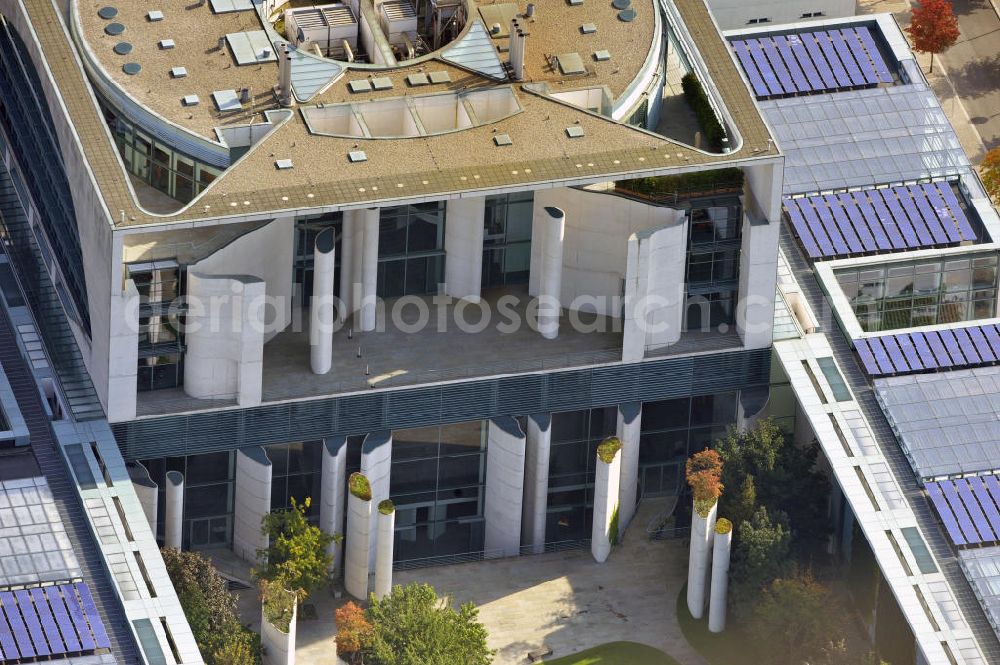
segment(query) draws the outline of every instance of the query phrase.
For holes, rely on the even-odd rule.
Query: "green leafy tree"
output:
[[[294,592],[302,599],[328,584],[332,565],[332,556],[327,553],[327,547],[340,536],[325,534],[317,527],[309,523],[305,513],[312,501],[308,498],[301,504],[291,498],[291,509],[269,513],[262,519],[262,533],[268,537],[269,547],[256,552],[262,565],[253,571],[257,579],[279,584],[284,588]]]
[[[170,580],[174,586],[198,647],[208,665],[254,665],[260,662],[260,644],[258,636],[241,625],[236,609],[236,597],[229,592],[227,583],[207,559],[195,552],[184,552],[166,547],[161,552]]]
[[[366,615],[373,628],[362,649],[365,664],[373,665],[490,665],[494,652],[487,647],[487,631],[478,619],[478,609],[471,603],[462,605],[457,611],[445,600],[438,597],[434,589],[427,584],[413,584],[406,586],[395,586],[390,594],[381,600],[372,597]]]
[[[800,665],[808,663],[842,663],[845,652],[842,636],[845,630],[845,610],[832,591],[807,573],[795,577],[775,579],[760,596],[749,619],[748,626],[750,633],[763,644],[768,645],[774,663],[785,663],[789,665]]]
[[[757,508],[757,498],[756,487],[753,475],[748,474],[743,478],[738,491],[729,503],[729,509],[726,513],[730,518],[737,530],[742,523],[750,519],[753,515]]]
[[[731,570],[731,602],[736,615],[744,616],[754,604],[761,589],[775,579],[788,573],[792,566],[790,555],[790,535],[784,515],[771,516],[765,507],[759,507],[752,517],[740,525],[732,555]]]

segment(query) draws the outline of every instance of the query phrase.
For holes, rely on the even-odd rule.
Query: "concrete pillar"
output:
[[[262,607],[261,622],[262,665],[295,665],[296,659],[295,651],[297,627],[297,604],[293,604],[291,621],[290,621],[288,633],[283,633],[267,621]]]
[[[700,619],[704,613],[706,597],[706,587],[710,566],[718,502],[714,503],[706,516],[699,515],[696,508],[692,507],[692,521],[690,541],[687,598],[688,609],[695,619]]]
[[[339,298],[341,302],[340,307],[340,314],[346,322],[353,312],[354,262],[355,225],[353,211],[344,211],[342,215],[340,253],[340,279]]]
[[[746,348],[765,348],[771,345],[775,292],[777,272],[778,236],[780,228],[781,200],[783,177],[783,168],[780,160],[745,168],[747,193],[742,232],[742,249],[740,258],[739,297],[736,313],[736,326]]]
[[[268,540],[261,530],[263,518],[271,511],[272,466],[264,448],[256,446],[237,450],[234,486],[234,517],[233,550],[236,555],[248,562],[257,563],[257,549],[267,549]]]
[[[345,588],[350,595],[359,600],[367,600],[370,567],[369,554],[369,547],[372,519],[372,501],[369,484],[363,474],[355,473],[349,480],[346,544],[344,575]],[[367,487],[368,493],[356,490],[356,486]]]
[[[634,516],[638,500],[640,439],[642,402],[632,402],[619,405],[617,412],[617,421],[616,434],[621,443],[620,463],[621,467],[619,497],[619,538],[623,535]]]
[[[355,316],[355,327],[359,328],[360,323],[358,316],[363,295],[363,273],[364,235],[363,210],[352,210],[344,214],[350,217],[353,230],[353,256],[351,268],[352,274],[351,294],[352,312]]]
[[[158,486],[151,478],[146,468],[140,462],[134,461],[125,464],[134,490],[155,538],[157,532],[158,510]]]
[[[531,547],[531,553],[544,553],[546,525],[550,449],[551,441],[551,415],[547,413],[529,415],[527,422],[521,536],[522,545]]]
[[[389,499],[392,450],[392,440],[391,431],[386,430],[369,433],[362,442],[361,473],[365,475],[371,485],[372,500],[375,505],[384,500]],[[376,544],[373,537],[369,544],[369,567],[375,566]],[[369,533],[374,535],[376,531],[376,513],[373,509]]]
[[[390,594],[392,586],[394,540],[395,508],[390,500],[386,500],[379,503],[377,513],[377,526],[374,594],[377,599],[381,599]]]
[[[325,374],[330,371],[332,364],[333,336],[333,325],[336,319],[334,303],[335,257],[335,236],[333,227],[329,227],[320,232],[315,239],[314,250],[314,264],[312,298],[310,305],[310,363],[312,372],[316,374]]]
[[[489,420],[488,431],[484,514],[486,556],[518,556],[520,552],[521,525],[526,438],[517,421],[509,415]]]
[[[326,534],[343,534],[346,475],[346,436],[335,436],[325,439],[322,456],[321,492],[319,527]],[[327,553],[333,557],[333,567],[336,575],[343,573],[342,567],[343,561],[342,543],[333,542],[328,546]]]
[[[719,633],[725,630],[727,609],[728,572],[730,560],[732,537],[732,523],[724,518],[716,521],[713,549],[708,626],[711,632]]]
[[[167,471],[166,476],[166,492],[165,515],[164,546],[169,548],[182,549],[183,540],[184,475],[177,471]]]
[[[362,297],[360,304],[360,331],[369,332],[375,330],[377,321],[377,306],[376,295],[378,256],[379,224],[379,208],[368,208],[361,212],[361,222],[364,230],[363,234],[361,287]]]
[[[615,522],[619,509],[619,483],[622,457],[620,453],[621,443],[615,438],[602,443],[598,448],[595,472],[594,499],[591,544],[591,552],[596,562],[603,563],[607,559],[618,536],[618,527]]]
[[[472,302],[479,302],[481,293],[484,232],[485,197],[474,197],[451,200],[447,204],[447,223],[445,227],[445,247],[446,255],[444,292],[453,298],[466,299]]]
[[[547,339],[554,339],[558,337],[560,309],[560,301],[565,227],[566,215],[559,207],[547,206],[543,210],[544,223],[540,225],[541,235],[532,241],[541,242],[541,270],[538,299],[538,330]]]

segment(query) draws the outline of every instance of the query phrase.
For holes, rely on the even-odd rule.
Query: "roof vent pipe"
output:
[[[528,3],[526,8],[525,15],[526,18],[532,18],[534,14],[535,8],[535,3]]]
[[[522,30],[518,18],[514,16],[511,20],[509,39],[510,64],[514,80],[523,80],[524,76],[525,44],[528,33]]]
[[[278,84],[275,91],[279,103],[283,106],[288,107],[293,105],[291,86],[291,57],[289,45],[283,42],[278,49],[279,59],[279,77]]]

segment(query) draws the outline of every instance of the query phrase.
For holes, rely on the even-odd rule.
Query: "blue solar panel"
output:
[[[951,331],[958,343],[958,345],[967,362],[971,364],[980,364],[982,360],[967,330],[963,328],[957,328]]]
[[[74,586],[81,600],[82,605],[87,615],[96,644],[100,648],[110,648],[110,642],[92,598],[89,589],[85,583],[76,583]]]
[[[746,41],[749,54],[765,83],[770,95],[783,95],[784,91],[776,76],[774,71],[769,64],[763,51],[759,40],[752,39]]]
[[[934,184],[942,196],[947,206],[956,220],[963,237],[974,239],[976,236],[960,204],[951,187],[948,183],[936,182]]]
[[[82,648],[74,626],[69,616],[62,598],[57,587],[48,587],[45,589],[47,598],[63,640],[66,646],[67,652],[79,652]]]
[[[911,225],[892,195],[885,190],[875,190],[870,193],[873,206],[881,220],[891,219],[895,223],[903,238],[907,248],[918,248],[920,243]]]
[[[906,361],[904,356],[895,343],[892,336],[881,338],[877,338],[877,342],[881,344],[884,348],[891,361],[896,372],[903,373],[908,372],[910,368]]]
[[[14,592],[24,621],[32,640],[35,652],[41,656],[48,655],[52,653],[47,643],[36,612],[27,591],[19,590]]]
[[[922,333],[914,333],[910,337],[926,369],[934,369],[939,367],[940,365],[937,359]]]
[[[741,64],[749,79],[754,90],[755,95],[759,97],[767,97],[769,94],[769,89],[760,74],[748,50],[746,42],[741,40],[733,41],[734,49]]]
[[[994,534],[1000,536],[1000,512],[982,477],[971,477],[966,479],[971,490],[978,500],[990,524]]]
[[[834,224],[826,224],[825,221],[821,221],[816,209],[811,205],[810,200],[800,200],[799,207],[811,229],[818,228],[826,232],[830,239],[834,251],[829,255],[845,254],[849,254],[849,249],[839,230]]]
[[[788,35],[787,42],[797,62],[806,76],[812,91],[821,91],[825,89],[825,84],[803,43],[803,40],[797,35]]]
[[[883,374],[892,374],[896,371],[888,355],[882,345],[878,342],[878,338],[871,338],[869,341],[869,347]]]
[[[860,192],[856,194],[856,200],[862,213],[869,225],[873,228],[881,227],[885,230],[885,234],[890,242],[892,249],[906,249],[906,244],[897,226],[893,221],[890,216],[882,218],[878,215],[873,207],[868,194]]]
[[[32,642],[16,604],[14,596],[11,592],[0,593],[0,603],[6,616],[11,628],[12,634],[22,657],[34,657],[36,654]]]
[[[860,339],[855,341],[855,348],[866,370],[869,374],[874,376],[881,375],[882,372],[870,349],[870,346],[867,339]]]
[[[935,240],[928,230],[921,216],[917,211],[907,190],[902,187],[894,187],[891,190],[893,196],[887,197],[890,201],[896,202],[902,209],[902,214],[906,216],[915,231],[921,246],[930,246],[935,244]],[[888,207],[895,213],[891,202]]]
[[[924,218],[936,240],[940,244],[961,242],[962,238],[949,215],[942,217],[932,206],[923,187],[912,186],[908,188],[921,214]]]
[[[36,587],[28,591],[34,603],[47,641],[53,653],[66,653],[66,647],[59,633],[59,631],[51,610],[42,591]]]
[[[960,366],[968,364],[958,345],[953,333],[949,330],[943,329],[935,332],[940,338],[944,347],[947,352],[950,359],[950,364],[954,366]]]
[[[853,87],[853,83],[842,63],[829,33],[817,33],[817,41],[820,48],[824,55],[837,82],[838,88],[849,88]]]
[[[877,247],[869,230],[863,224],[860,229],[855,227],[851,220],[842,207],[838,198],[831,195],[827,195],[823,197],[830,208],[839,228],[847,229],[856,238],[861,251],[876,251]]]
[[[937,361],[939,367],[949,367],[953,363],[938,334],[934,331],[924,332],[924,337],[932,351]]]
[[[786,94],[793,94],[799,91],[796,86],[783,62],[775,45],[770,39],[765,38],[758,41],[766,58],[774,72],[782,88]]]
[[[827,60],[815,37],[814,33],[808,33],[801,36],[806,49],[824,82],[825,86],[824,90],[834,90],[839,87],[839,83],[837,79],[834,75],[830,64]]]
[[[832,222],[837,228],[853,253],[865,252],[865,248],[846,216],[836,214],[838,206],[836,200],[831,196],[809,197],[818,212],[820,218],[828,228]]]
[[[806,78],[801,68],[797,62],[784,36],[778,35],[773,37],[773,41],[793,81],[798,92],[812,92],[813,88]]]
[[[997,360],[997,356],[993,352],[981,328],[977,327],[971,327],[966,330],[975,346],[977,351],[984,362],[991,362]]]
[[[967,542],[971,544],[982,542],[974,526],[966,509],[956,491],[953,484],[950,480],[946,480],[939,483],[949,506]]]
[[[841,35],[847,44],[849,49],[857,61],[866,83],[870,85],[877,85],[879,82],[879,77],[863,44],[857,34],[853,29],[848,28],[839,31]]]
[[[799,209],[798,204],[794,199],[788,199],[785,204],[786,210],[792,223],[793,227],[803,244],[810,258],[818,258],[827,255],[820,247]]]
[[[924,369],[924,365],[908,334],[896,335],[896,340],[900,348],[906,359],[909,366],[912,370],[920,370]]]
[[[845,42],[844,39],[838,30],[830,30],[831,41],[848,75],[853,86],[861,87],[866,85],[867,83]]]
[[[953,543],[957,545],[966,545],[967,541],[955,518],[949,505],[945,499],[942,491],[938,483],[934,482],[926,483],[926,487],[929,496],[939,515]]]
[[[15,660],[20,657],[14,636],[8,625],[7,621],[0,615],[0,646],[5,660]],[[4,607],[2,611],[6,612],[8,608]]]
[[[1000,506],[1000,482],[995,475],[987,475],[982,478],[993,501],[998,506]]]
[[[874,251],[891,249],[891,244],[879,223],[872,224],[867,221],[858,205],[849,194],[842,193],[837,195],[838,204],[842,207],[848,216],[853,226],[857,230],[862,242],[866,247],[873,246]]]
[[[88,626],[85,614],[74,589],[71,585],[66,584],[59,587],[62,593],[75,629],[80,638],[82,649],[87,650],[92,650],[96,648],[96,644]]]
[[[864,45],[881,82],[886,83],[893,83],[894,79],[873,39],[868,27],[862,26],[854,28],[859,38]]]
[[[974,525],[980,537],[980,542],[991,542],[996,540],[996,536],[993,532],[985,515],[980,507],[978,502],[965,479],[960,479],[955,481],[955,488],[964,505],[968,511]]]
[[[989,343],[990,346],[997,358],[1000,359],[1000,333],[991,325],[983,325],[981,329]]]

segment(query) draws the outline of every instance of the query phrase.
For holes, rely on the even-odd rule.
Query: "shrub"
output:
[[[622,442],[616,437],[609,437],[598,446],[597,451],[598,458],[604,463],[609,464],[613,462],[617,454],[622,448]]]
[[[395,511],[394,505],[392,501],[388,499],[381,501],[378,505],[378,510],[380,514],[387,515],[392,515]]]
[[[280,581],[272,582],[261,580],[260,584],[261,600],[265,619],[281,632],[288,634],[295,606],[298,600],[297,594],[293,591],[283,588]]]
[[[729,533],[733,530],[733,525],[731,521],[725,518],[719,518],[716,522],[715,531],[717,534],[724,535]]]
[[[687,102],[694,112],[705,134],[706,141],[711,150],[718,152],[722,147],[722,139],[726,137],[726,132],[719,120],[700,81],[694,73],[687,73],[681,80],[682,88]]]
[[[616,187],[652,197],[679,196],[683,194],[694,193],[709,193],[716,190],[725,189],[742,189],[744,181],[744,175],[742,170],[738,168],[724,168],[705,171],[690,172],[676,175],[654,176],[620,181],[616,182]]]
[[[696,510],[700,516],[705,517],[722,494],[723,486],[721,482],[722,460],[717,451],[706,449],[691,456],[688,460],[686,466],[686,480],[692,491]]]
[[[267,514],[262,521],[262,533],[267,536],[269,545],[267,549],[259,550],[257,554],[262,565],[253,571],[257,579],[277,583],[283,588],[292,590],[303,599],[328,583],[333,562],[332,557],[327,551],[330,544],[339,540],[339,536],[327,534],[308,522],[306,511],[311,502],[308,497],[301,505],[293,499],[291,509]]]
[[[337,630],[336,637],[337,654],[351,662],[358,661],[363,646],[371,639],[372,625],[367,619],[364,610],[358,605],[352,601],[339,608],[335,612],[335,617]]]
[[[348,481],[350,493],[354,496],[365,501],[370,501],[372,496],[370,483],[366,476],[358,472],[353,472]]]

